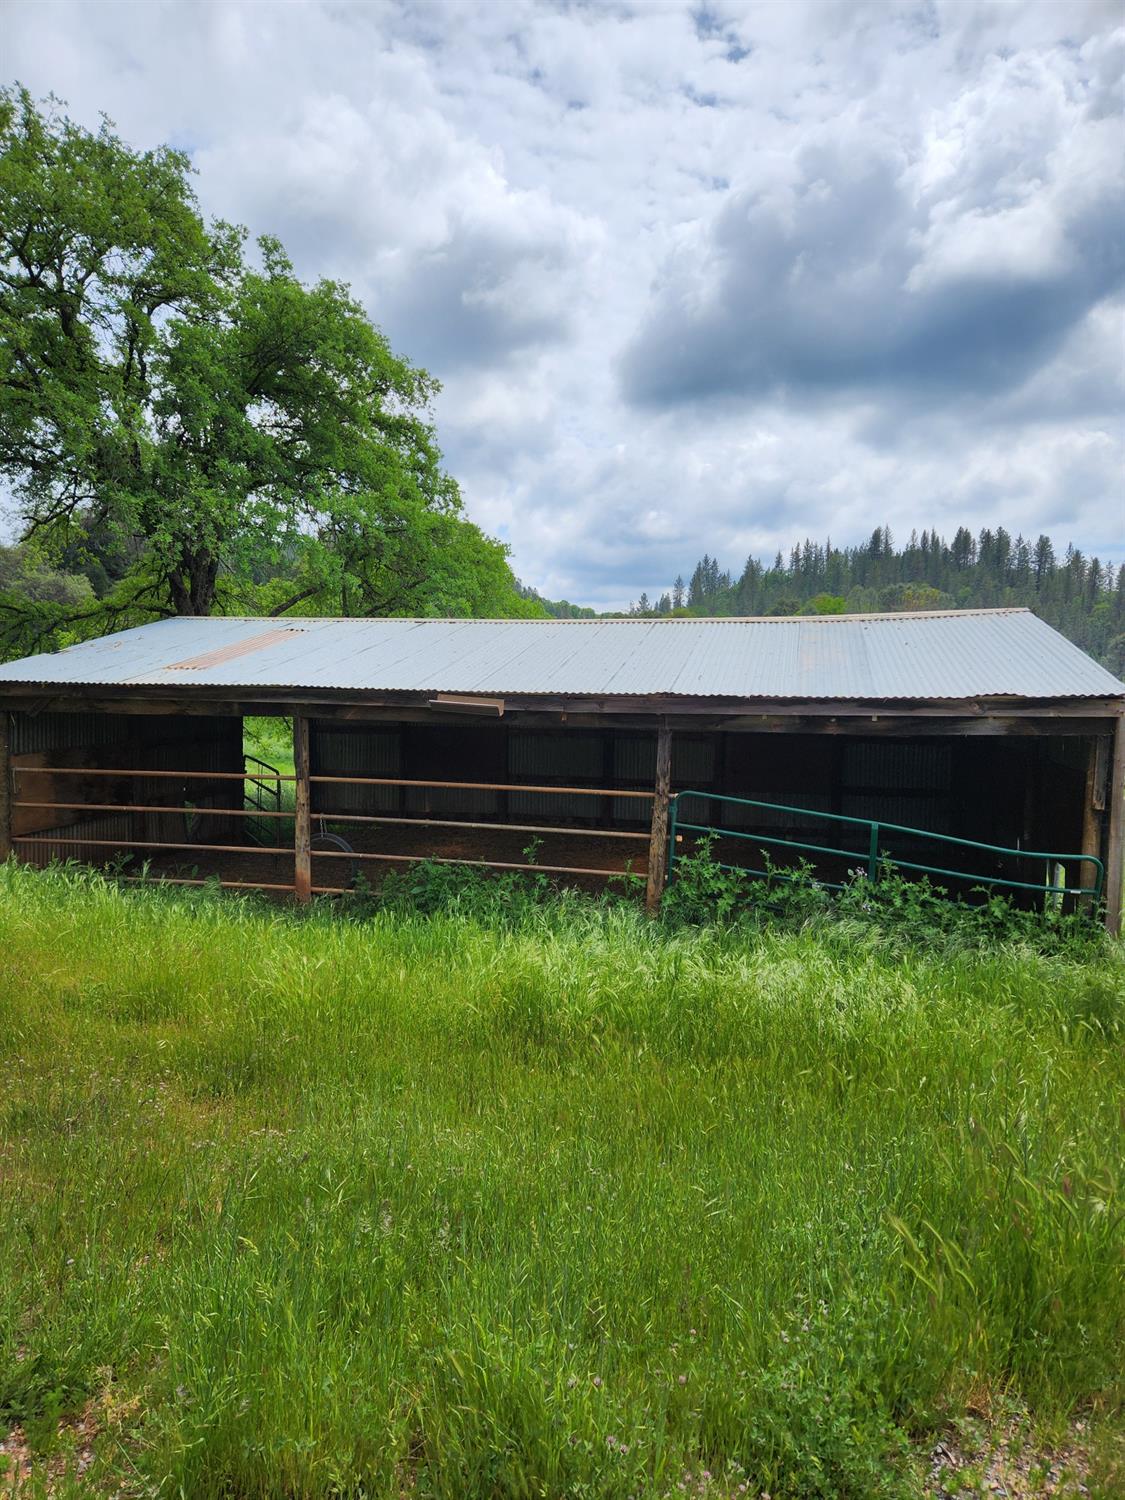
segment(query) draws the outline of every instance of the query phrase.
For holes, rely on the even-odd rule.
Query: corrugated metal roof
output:
[[[1005,609],[913,614],[751,619],[525,621],[490,620],[174,618],[0,666],[0,684],[149,686],[318,689],[495,695],[630,696],[895,700],[991,697],[1059,698],[1125,696],[1125,685],[1028,610]]]

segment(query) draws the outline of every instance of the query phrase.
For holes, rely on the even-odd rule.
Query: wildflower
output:
[[[678,1384],[681,1386],[686,1386],[687,1380],[686,1374],[682,1374],[678,1376]]]
[[[592,1382],[595,1388],[601,1388],[603,1383],[601,1376],[595,1375]]]

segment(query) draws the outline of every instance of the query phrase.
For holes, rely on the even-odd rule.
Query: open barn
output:
[[[721,862],[755,871],[787,869],[803,859],[830,885],[892,865],[966,895],[998,889],[1026,903],[1103,904],[1115,929],[1121,906],[1125,686],[1030,612],[1006,609],[810,618],[546,620],[172,618],[0,666],[0,852],[34,864],[69,858],[109,868],[121,876],[256,887],[306,900],[421,859],[534,870],[587,885],[634,879],[655,907],[678,859],[711,829]],[[248,759],[244,721],[264,714],[292,721],[292,770]]]

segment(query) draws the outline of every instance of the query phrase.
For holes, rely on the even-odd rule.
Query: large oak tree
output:
[[[24,89],[0,92],[0,470],[17,501],[23,544],[50,563],[65,555],[73,571],[94,543],[124,562],[106,597],[69,617],[107,624],[172,613],[200,615],[225,607],[329,609],[349,613],[521,611],[502,547],[465,521],[456,484],[443,468],[430,414],[437,381],[398,355],[343,285],[331,280],[304,286],[277,241],[267,238],[248,248],[244,230],[202,217],[192,189],[189,158],[173,148],[133,151],[105,122],[95,134],[71,122],[52,99],[40,107]],[[9,620],[21,610],[8,598]]]

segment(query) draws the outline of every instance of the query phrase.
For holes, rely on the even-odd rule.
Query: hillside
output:
[[[914,531],[905,547],[896,547],[889,528],[879,526],[865,543],[841,548],[808,539],[768,562],[751,555],[737,576],[723,569],[715,558],[705,553],[685,582],[682,576],[654,600],[643,593],[627,613],[655,617],[678,614],[716,616],[823,614],[1019,606],[1028,608],[1119,676],[1125,676],[1125,567],[1102,562],[1070,545],[1060,549],[1044,534],[1032,543],[1020,535],[1014,541],[1006,530],[985,528],[975,537],[965,528],[959,528],[950,544],[934,530]],[[565,602],[540,601],[556,617],[593,617],[596,612]]]

